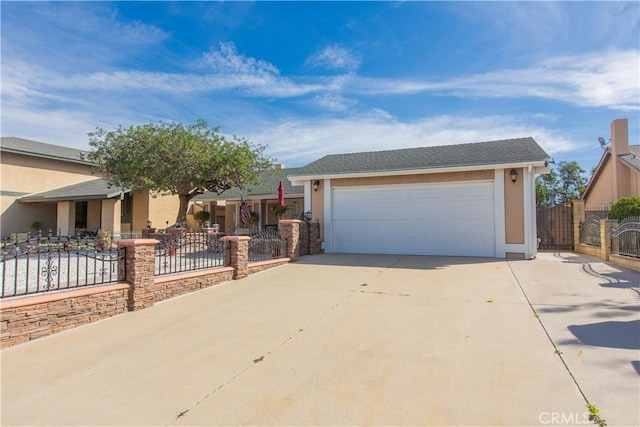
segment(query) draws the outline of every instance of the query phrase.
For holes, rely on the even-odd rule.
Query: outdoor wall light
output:
[[[313,183],[313,189],[314,191],[318,191],[320,183],[319,180],[315,180]]]
[[[151,228],[152,222],[153,221],[147,220],[146,223],[146,228],[149,228],[147,229]]]
[[[518,171],[515,169],[511,169],[510,173],[510,177],[513,184],[514,183],[517,181],[518,175]]]

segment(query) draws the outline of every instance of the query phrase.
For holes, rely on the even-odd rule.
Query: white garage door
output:
[[[346,253],[423,254],[428,255],[486,256],[493,257],[495,253],[493,182],[476,183],[398,185],[367,187],[337,188],[332,190],[332,251]]]

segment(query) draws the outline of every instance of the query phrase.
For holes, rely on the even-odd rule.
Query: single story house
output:
[[[611,122],[611,143],[608,147],[604,143],[602,156],[588,183],[582,198],[587,210],[610,210],[611,206],[622,197],[631,196],[640,196],[640,145],[630,145],[628,134],[628,119],[618,119]]]
[[[288,208],[285,218],[298,218],[304,211],[304,187],[300,185],[294,185],[286,178],[290,174],[295,173],[300,168],[287,168],[282,164],[276,164],[274,169],[267,170],[262,173],[258,184],[246,189],[233,188],[218,194],[211,192],[206,192],[193,198],[193,212],[202,209],[211,214],[211,221],[218,224],[221,232],[233,234],[243,229],[256,229],[261,230],[277,227],[278,217],[275,211],[278,204],[278,191],[279,183],[283,184],[285,203]],[[250,225],[241,222],[240,208],[243,198],[257,222]]]
[[[535,175],[549,172],[549,156],[531,137],[467,144],[329,155],[289,173],[291,184],[304,187],[304,211],[312,211],[311,218],[319,220],[325,253],[342,253],[418,254],[510,258],[533,258],[537,252],[535,187]]]
[[[54,235],[72,235],[84,232],[96,232],[101,229],[117,233],[124,231],[140,231],[149,220],[157,224],[175,223],[179,202],[176,196],[151,197],[148,192],[132,192],[127,189],[110,188],[105,180],[96,175],[96,165],[88,160],[88,152],[71,148],[14,137],[1,137],[0,142],[0,185],[1,205],[0,220],[2,236],[36,230],[31,227],[36,222],[45,234],[50,228]]]

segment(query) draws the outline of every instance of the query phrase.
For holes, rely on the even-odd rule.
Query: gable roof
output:
[[[50,144],[40,142],[16,137],[0,137],[0,151],[51,159],[83,164],[90,165],[96,164],[87,158],[89,152],[81,150]]]
[[[304,187],[300,185],[292,185],[286,176],[297,173],[301,168],[283,168],[281,169],[270,169],[263,172],[259,180],[259,183],[245,190],[234,188],[227,190],[220,194],[208,191],[193,198],[194,201],[209,200],[240,199],[241,196],[246,197],[266,197],[270,196],[277,197],[278,182],[282,182],[284,190],[285,197],[295,195],[302,195],[304,192]]]
[[[295,176],[332,175],[383,172],[441,169],[461,167],[539,162],[545,162],[551,158],[531,137],[524,138],[454,145],[401,149],[382,151],[328,155],[288,175]]]
[[[605,166],[611,158],[611,148],[609,147],[604,152],[595,170],[592,174],[581,197],[582,200],[586,200]],[[640,171],[640,145],[629,145],[629,153],[624,155],[619,156],[621,162],[634,169]]]
[[[96,179],[43,192],[30,194],[19,198],[19,201],[25,203],[51,202],[81,200],[100,200],[120,197],[123,193],[127,193],[131,190],[110,187],[106,179],[99,178]]]

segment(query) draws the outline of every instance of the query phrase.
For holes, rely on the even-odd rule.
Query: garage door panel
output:
[[[337,252],[368,253],[397,253],[439,255],[494,256],[494,240],[493,183],[465,183],[333,189],[332,206],[332,240],[333,250]]]

